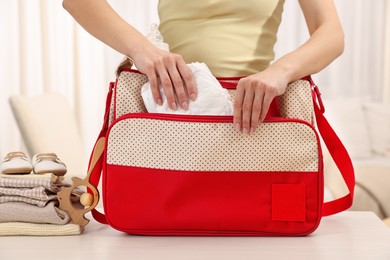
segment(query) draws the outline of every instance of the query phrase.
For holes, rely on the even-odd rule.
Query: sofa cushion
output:
[[[366,103],[363,105],[368,125],[370,141],[371,141],[371,147],[374,153],[380,155],[384,155],[389,154],[390,150],[390,105],[381,104],[377,103]]]
[[[362,102],[360,99],[354,98],[328,100],[324,101],[325,109],[325,115],[331,125],[348,151],[352,159],[366,159],[372,157],[373,154],[371,149],[370,138],[366,117],[364,113]]]
[[[382,218],[386,217],[390,217],[390,193],[389,189],[390,177],[390,168],[382,166],[362,166],[356,166],[355,169],[356,186],[359,187],[367,193],[376,203],[379,211],[374,211],[378,216]],[[367,210],[369,206],[362,201],[361,201],[355,196],[354,205],[351,209],[354,210]]]

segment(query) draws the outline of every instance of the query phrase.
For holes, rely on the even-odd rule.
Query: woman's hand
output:
[[[163,88],[166,96],[169,108],[173,110],[177,110],[178,105],[185,110],[188,110],[189,99],[195,101],[197,94],[196,84],[191,71],[184,61],[181,55],[176,54],[164,51],[155,47],[150,43],[143,45],[141,50],[134,53],[131,57],[139,71],[147,75],[150,83],[153,97],[157,104],[162,105],[162,99],[159,87],[159,82],[161,82]]]
[[[249,134],[254,132],[260,123],[264,120],[272,101],[275,97],[283,94],[289,82],[288,81],[281,71],[275,68],[270,67],[262,72],[243,78],[238,82],[234,104],[234,125],[236,130],[240,132],[241,131],[245,134]]]
[[[274,97],[284,93],[288,83],[296,80],[308,75],[316,73],[320,71],[335,59],[343,52],[344,46],[344,35],[333,0],[312,1],[310,0],[299,0],[310,34],[310,39],[297,49],[285,55],[276,61],[266,70],[248,77],[240,80],[237,89],[234,107],[234,122],[236,130],[248,134],[254,132],[259,123],[263,121],[270,105]]]
[[[155,47],[137,30],[120,17],[111,7],[106,0],[85,0],[81,1],[75,0],[63,0],[63,6],[87,31],[117,51],[131,58],[139,70],[148,76],[151,86],[155,103],[163,104],[159,88],[159,81],[161,82],[166,95],[169,107],[175,111],[179,105],[184,109],[188,109],[188,98],[195,101],[197,94],[196,86],[191,72],[180,55],[170,53],[159,49]]]

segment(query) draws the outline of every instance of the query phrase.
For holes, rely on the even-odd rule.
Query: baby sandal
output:
[[[64,176],[67,171],[67,169],[64,163],[59,159],[55,153],[41,153],[34,155],[34,156],[32,160],[33,167],[33,171],[35,174],[39,174],[52,173],[58,176]]]
[[[33,168],[33,167],[28,157],[22,152],[11,152],[6,155],[6,156],[1,164],[0,168],[0,172],[3,174],[30,174]]]

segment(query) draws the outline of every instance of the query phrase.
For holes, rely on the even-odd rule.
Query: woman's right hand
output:
[[[195,101],[197,94],[196,85],[191,71],[185,63],[181,56],[161,50],[155,47],[137,30],[120,17],[111,7],[106,0],[63,0],[63,6],[87,31],[100,40],[119,52],[131,58],[137,67],[142,73],[146,74],[150,82],[153,96],[156,103],[162,104],[161,94],[159,90],[159,82],[161,82],[166,95],[169,107],[175,111],[179,105],[184,109],[188,109],[188,98]]]
[[[189,99],[193,101],[197,98],[197,92],[196,85],[191,71],[184,61],[181,55],[168,52],[157,48],[147,41],[140,49],[133,52],[131,58],[139,71],[147,75],[151,87],[153,98],[157,104],[162,105],[162,99],[159,86],[159,83],[161,83],[166,96],[169,108],[176,111],[179,106],[185,110],[188,110]]]

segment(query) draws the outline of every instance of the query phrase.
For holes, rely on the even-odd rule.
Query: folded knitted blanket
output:
[[[56,193],[64,186],[69,186],[63,182],[63,178],[52,174],[44,174],[40,175],[32,174],[27,175],[0,175],[0,204],[4,203],[13,202],[22,202],[38,206],[39,207],[45,207],[49,201],[53,201],[57,199]]]
[[[24,175],[0,175],[0,236],[11,236],[20,235],[43,236],[78,235],[83,231],[81,226],[74,224],[69,224],[70,218],[68,213],[58,208],[57,192],[63,187],[71,186],[64,182],[64,178],[51,174],[46,174],[38,175],[34,174]],[[71,197],[71,201],[79,203],[79,196],[84,192],[80,189],[76,189],[72,192],[77,195]]]
[[[47,202],[57,200],[56,195],[53,195],[52,199],[44,200],[40,200],[26,197],[14,196],[0,196],[0,205],[5,203],[18,202],[22,202],[27,204],[34,205],[40,207],[44,207],[49,203]]]
[[[81,226],[74,224],[59,225],[53,224],[37,224],[33,223],[13,222],[6,223],[0,223],[0,236],[59,236],[76,235],[80,235],[83,230]]]
[[[29,204],[18,202],[11,202],[9,203],[4,203],[0,204],[0,223],[9,222],[26,222],[33,223],[52,224],[63,225],[69,223],[70,217],[68,213],[62,210],[55,206],[55,202],[49,202],[46,206],[42,207],[37,207]]]
[[[50,173],[46,174],[39,175],[35,174],[23,175],[8,175],[0,174],[0,187],[7,188],[26,188],[43,187],[48,190],[52,192],[57,193],[61,187],[67,186],[71,186],[63,182],[63,177],[59,177]]]
[[[18,196],[25,197],[33,199],[42,200],[51,200],[56,198],[56,193],[54,193],[49,191],[45,188],[41,186],[42,187],[26,188],[6,188],[0,187],[0,196]]]

